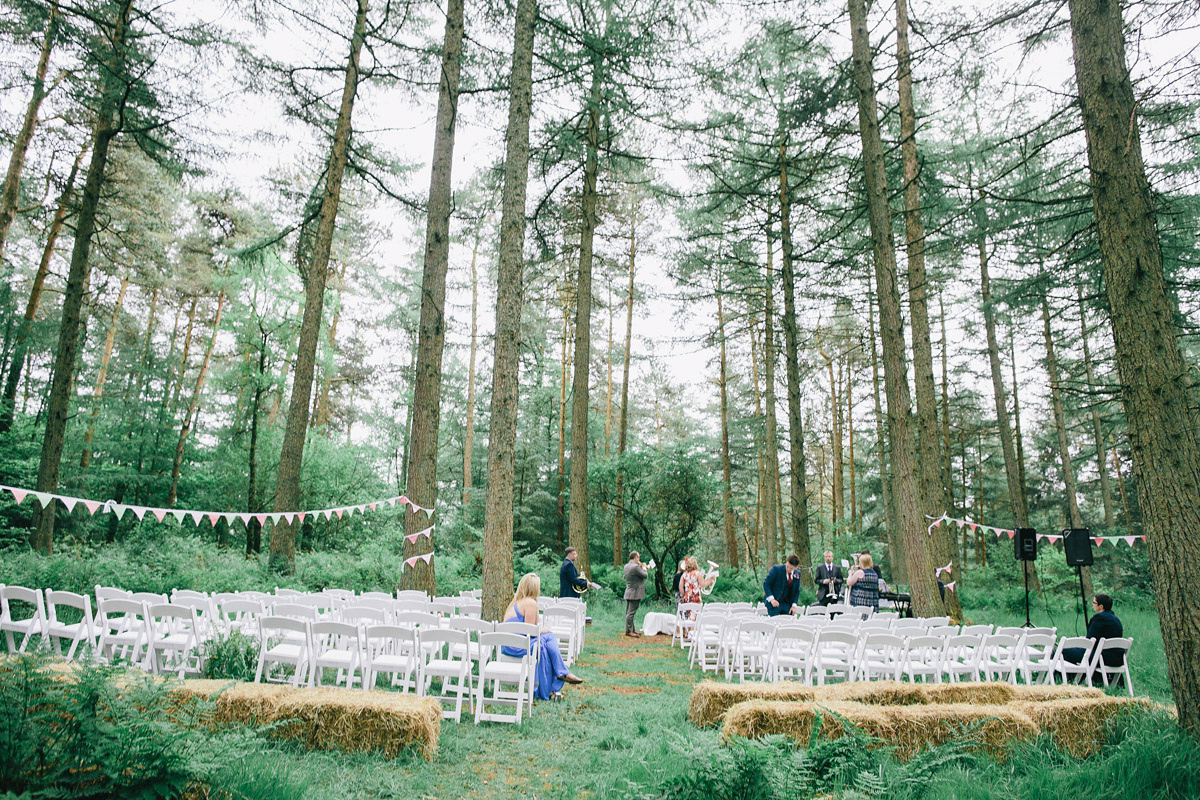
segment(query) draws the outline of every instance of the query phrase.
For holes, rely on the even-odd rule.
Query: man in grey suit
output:
[[[642,635],[635,630],[635,615],[641,601],[645,596],[645,582],[648,576],[648,571],[642,563],[638,551],[632,551],[629,560],[624,567],[624,575],[626,582],[624,597],[627,606],[626,613],[625,636],[638,637]]]

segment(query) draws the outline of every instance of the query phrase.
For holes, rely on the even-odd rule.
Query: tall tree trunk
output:
[[[1072,528],[1084,528],[1083,521],[1078,504],[1075,474],[1071,460],[1058,368],[1055,352],[1049,305],[1044,288],[1040,298],[1043,323],[1043,330],[1046,352],[1046,366],[1051,392],[1052,407],[1057,436],[1060,461],[1066,500],[1066,518]],[[1090,598],[1094,593],[1091,580],[1089,567],[1081,567],[1084,594]]]
[[[572,298],[569,279],[564,279],[564,283],[560,291],[560,296],[563,315],[562,320],[562,336],[560,358],[560,378],[558,412],[557,507],[557,540],[560,551],[566,548],[567,494],[567,466],[566,462],[567,432],[567,389],[571,373],[571,355],[570,314]]]
[[[844,387],[846,439],[848,452],[847,458],[850,499],[849,512],[849,531],[853,534],[857,534],[861,529],[857,495],[854,444],[853,402],[853,372],[847,362]]]
[[[984,316],[987,346],[997,424],[1004,459],[1008,490],[1016,527],[1027,527],[1029,523],[1025,491],[1007,408],[1007,395],[1005,390],[1003,373],[999,355],[995,308],[990,288],[989,260],[987,230],[987,214],[981,192],[981,196],[976,208],[978,253],[980,269],[980,290]],[[1023,569],[1028,569],[1030,583],[1035,589],[1040,587],[1034,561],[1028,561],[1023,563]]]
[[[613,558],[618,565],[624,561],[623,521],[624,503],[624,470],[621,460],[625,453],[627,444],[629,389],[631,365],[632,327],[633,319],[636,237],[636,224],[637,220],[636,208],[631,216],[630,231],[629,278],[626,305],[626,319],[624,353],[617,450],[618,464],[615,489],[618,502],[614,515]],[[718,295],[718,308],[721,301]]]
[[[513,54],[509,93],[509,109],[505,143],[506,151],[501,207],[502,211],[497,279],[497,296],[485,514],[483,585],[483,618],[499,621],[513,592],[513,516],[514,452],[517,416],[520,321],[523,299],[523,250],[525,234],[525,208],[528,167],[532,85],[532,60],[537,8],[536,0],[517,0]]]
[[[898,92],[904,189],[906,244],[917,429],[917,456],[920,470],[919,483],[924,514],[937,517],[949,510],[948,487],[943,481],[942,458],[939,438],[930,326],[928,315],[928,282],[925,264],[926,239],[920,209],[919,161],[916,140],[916,115],[912,90],[912,68],[908,34],[908,17],[907,0],[896,0]],[[954,531],[947,526],[937,526],[932,533],[935,564],[941,565],[954,560],[956,551]],[[961,605],[955,592],[949,592],[945,597],[946,612],[956,619],[961,619]]]
[[[463,483],[462,502],[465,511],[470,505],[473,482],[473,447],[475,414],[474,410],[476,390],[476,371],[478,332],[477,318],[478,304],[478,284],[477,263],[482,231],[477,230],[472,253],[471,266],[471,316],[468,373],[464,441]]]
[[[450,241],[449,223],[452,210],[452,168],[464,27],[464,0],[447,0],[446,15],[439,96],[430,184],[425,253],[410,445],[407,496],[417,504],[433,510],[437,500],[437,463],[445,325],[445,301]],[[435,570],[431,558],[428,563],[420,561],[402,573],[401,587],[423,590],[431,595],[436,594]],[[406,539],[403,552],[406,559],[433,552],[433,537],[416,537],[415,542]],[[405,533],[410,536],[429,524],[431,512],[413,512],[410,507],[405,513]]]
[[[719,282],[716,295],[717,305],[719,352],[719,373],[718,386],[720,394],[723,528],[726,559],[731,569],[739,568],[739,549],[736,537],[735,522],[732,504],[731,458],[730,449],[727,374],[727,362],[723,305],[723,289]]]
[[[1169,677],[1181,726],[1193,735],[1200,735],[1200,598],[1192,588],[1192,574],[1200,552],[1200,448],[1188,370],[1177,344],[1172,304],[1164,274],[1160,240],[1141,153],[1134,94],[1126,65],[1120,4],[1114,0],[1069,0],[1076,76],[1087,141],[1092,193],[1101,260],[1112,319],[1116,357],[1133,457]]]
[[[1011,325],[1008,329],[1009,341],[1009,352],[1012,393],[1012,410],[1013,432],[1019,483],[1023,492],[1028,485],[1025,463],[1026,464],[1021,423],[1020,404],[1020,393],[1017,370],[1017,361],[1015,349],[1015,331]]]
[[[831,426],[831,521],[835,533],[844,518],[844,475],[843,442],[840,411],[841,401],[839,393],[840,382],[835,374],[834,363],[835,357],[830,355],[818,344],[819,353],[826,363],[829,379],[829,403]]]
[[[90,137],[77,156],[59,198],[54,216],[48,229],[40,261],[31,288],[24,316],[20,322],[14,345],[14,349],[6,378],[3,397],[0,401],[0,434],[6,433],[11,427],[15,416],[16,396],[28,350],[29,337],[50,268],[53,255],[68,213],[73,188],[84,158],[91,148],[92,142]]]
[[[351,135],[351,118],[359,80],[359,59],[366,31],[367,0],[358,0],[355,20],[339,110],[330,153],[325,172],[326,180],[317,220],[317,230],[312,252],[307,264],[300,262],[299,267],[305,291],[305,302],[296,356],[294,376],[278,471],[274,511],[291,512],[299,509],[302,496],[300,482],[312,387],[332,242]],[[274,570],[291,574],[295,567],[295,542],[299,521],[294,518],[275,524],[270,539],[270,565]]]
[[[312,428],[322,428],[328,425],[331,417],[330,398],[331,387],[334,381],[334,377],[331,370],[323,368],[320,390],[316,401],[311,424]],[[328,341],[329,352],[336,358],[336,337],[342,303],[339,301],[335,306],[329,328]],[[339,271],[337,285],[342,285],[345,277],[347,265],[343,262]]]
[[[852,34],[854,80],[858,102],[860,132],[863,145],[863,165],[880,313],[880,327],[894,483],[893,487],[907,563],[914,612],[922,616],[934,616],[943,606],[934,581],[932,554],[918,502],[918,469],[911,432],[911,405],[907,376],[907,362],[892,229],[882,142],[879,129],[865,0],[849,0]]]
[[[35,69],[31,95],[21,127],[14,142],[3,184],[0,188],[0,257],[2,257],[8,233],[17,213],[20,181],[29,147],[38,121],[38,115],[41,104],[49,92],[45,84],[50,56],[56,41],[60,20],[59,2],[52,0],[38,61]]]
[[[790,465],[789,488],[791,517],[790,536],[792,549],[806,567],[813,563],[809,534],[802,417],[803,413],[800,384],[797,324],[795,302],[795,273],[791,224],[791,190],[788,177],[787,138],[781,127],[779,148],[780,200],[780,219],[784,310],[782,325],[784,331],[789,430]]]
[[[94,145],[75,227],[76,232],[62,308],[59,337],[46,408],[46,423],[35,489],[41,492],[52,492],[57,488],[67,422],[69,418],[82,319],[82,310],[90,269],[89,256],[111,142],[119,133],[123,118],[121,113],[126,95],[121,77],[125,71],[127,39],[133,0],[122,0],[105,35],[113,49],[105,69],[97,118],[94,128]],[[32,543],[34,549],[47,555],[52,553],[56,504],[51,504],[36,515],[36,527]]]
[[[246,509],[248,513],[259,512],[257,477],[257,457],[260,409],[266,376],[266,360],[268,340],[268,332],[260,323],[260,339],[258,365],[251,405],[250,426],[250,439],[247,457],[248,465],[247,502]],[[261,550],[261,534],[262,526],[258,519],[252,519],[247,523],[246,556],[256,555]]]
[[[1090,415],[1096,451],[1101,496],[1104,513],[1104,526],[1109,529],[1115,527],[1115,518],[1103,431],[1097,402],[1090,402]],[[1093,393],[1097,387],[1089,343],[1089,336],[1082,284],[1078,284],[1077,290],[1082,348],[1088,391]]]
[[[781,557],[778,550],[779,536],[782,520],[777,517],[778,500],[776,490],[779,484],[777,477],[779,473],[778,440],[776,413],[775,370],[776,347],[774,342],[775,316],[774,307],[772,249],[770,233],[768,228],[768,252],[764,302],[764,341],[762,354],[764,377],[764,453],[765,459],[764,492],[761,499],[764,515],[764,532],[767,539],[767,559],[772,564],[778,563],[777,559]]]
[[[128,276],[122,278],[112,317],[105,341],[92,398],[93,408],[86,433],[80,460],[80,470],[87,470],[90,465],[96,424],[98,419],[117,329],[124,300],[129,282]]]
[[[757,483],[755,517],[755,540],[754,551],[756,555],[762,551],[770,564],[775,564],[775,551],[773,547],[768,550],[765,533],[767,523],[766,521],[765,498],[767,494],[765,487],[766,464],[765,451],[765,423],[758,429],[762,439],[757,450]],[[764,420],[764,415],[760,383],[756,320],[752,313],[748,321],[752,374],[752,380],[755,408],[755,420]]]
[[[587,110],[586,154],[581,205],[582,218],[576,290],[576,314],[574,336],[574,370],[572,386],[570,481],[568,534],[570,543],[578,552],[576,563],[582,574],[591,575],[588,535],[588,493],[587,484],[589,407],[590,385],[592,278],[593,244],[595,230],[598,225],[597,207],[598,195],[597,190],[601,87],[602,52],[595,50],[592,56],[592,74],[590,95]]]
[[[190,435],[199,407],[204,385],[215,345],[219,332],[227,295],[223,288],[219,293],[212,331],[196,380],[191,399],[183,420],[176,445],[167,500],[167,507],[174,507],[177,497],[178,483],[187,440]]]
[[[893,577],[897,583],[907,583],[907,568],[903,554],[903,543],[898,533],[899,528],[893,496],[891,475],[888,468],[887,443],[885,432],[885,416],[882,410],[879,362],[874,315],[875,303],[873,297],[868,296],[869,331],[871,355],[873,396],[876,426],[877,455],[881,486],[881,499],[883,507],[883,522],[884,532],[892,559]]]
[[[949,349],[946,325],[946,316],[941,291],[938,295],[941,332],[941,395],[942,407],[941,424],[943,452],[943,484],[946,489],[946,512],[954,514],[954,505],[952,465],[950,451],[951,443],[949,403],[948,353]],[[959,562],[965,567],[965,559]]]

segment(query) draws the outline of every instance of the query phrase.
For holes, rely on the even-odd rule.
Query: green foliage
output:
[[[203,647],[203,653],[205,661],[205,677],[213,679],[226,679],[247,682],[253,681],[256,673],[259,645],[258,640],[237,631],[205,641]]]

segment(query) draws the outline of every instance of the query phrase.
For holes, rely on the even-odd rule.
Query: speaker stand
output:
[[[1025,605],[1026,621],[1022,627],[1026,628],[1030,628],[1034,627],[1030,619],[1029,586],[1028,565],[1029,561],[1022,560],[1025,588]]]
[[[1078,565],[1076,567],[1078,577],[1081,596],[1081,600],[1085,621],[1085,626],[1091,623],[1088,615],[1088,601],[1084,589],[1082,574],[1082,566]]]

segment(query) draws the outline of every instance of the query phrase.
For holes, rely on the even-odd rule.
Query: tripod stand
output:
[[[1025,588],[1025,606],[1026,620],[1022,627],[1026,628],[1030,628],[1034,627],[1031,621],[1030,616],[1029,588],[1028,561],[1022,560]],[[1081,579],[1081,587],[1082,585],[1082,577]]]

